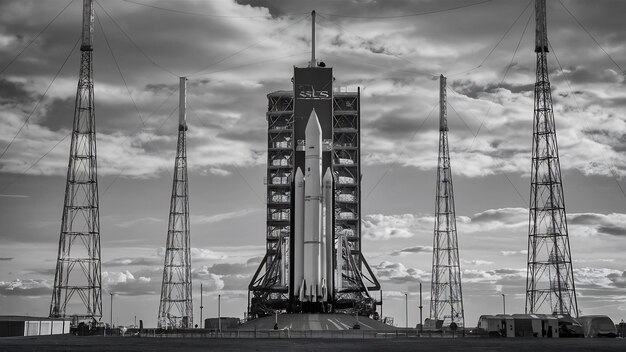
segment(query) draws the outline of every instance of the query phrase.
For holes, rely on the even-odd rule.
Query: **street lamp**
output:
[[[110,294],[111,303],[110,306],[110,326],[112,330],[113,328],[113,298],[114,294],[113,292],[109,292]]]
[[[422,311],[423,307],[422,302],[422,284],[420,281],[419,286],[419,295],[420,293],[419,299],[420,321],[420,333],[423,332],[423,324]]]
[[[201,322],[201,328],[205,327],[204,326],[203,315],[203,287],[201,282],[200,289],[200,310],[201,314],[200,318]]]
[[[218,332],[221,332],[221,294],[218,294]]]
[[[505,296],[506,298],[505,294],[502,293],[501,296],[502,294],[503,304],[503,314],[506,314],[506,301]]]

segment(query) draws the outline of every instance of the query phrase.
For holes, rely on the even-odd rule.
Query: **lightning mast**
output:
[[[545,0],[535,0],[536,18],[536,43],[535,50],[537,59],[535,88],[530,200],[529,213],[528,250],[526,296],[526,312],[531,314],[540,313],[543,306],[545,312],[578,316],[578,312],[565,209],[556,132],[547,63],[547,54],[548,50],[546,8]]]
[[[190,243],[188,181],[186,151],[186,132],[188,128],[186,122],[186,77],[180,77],[180,86],[179,119],[177,149],[174,171],[165,257],[161,294],[158,318],[158,326],[162,328],[193,328],[193,316],[192,293]]]
[[[97,170],[92,56],[93,52],[93,0],[83,0],[83,12],[81,54],[81,60],[76,97],[63,211],[53,291],[49,315],[55,318],[72,316],[82,320],[94,320],[102,318],[101,277],[100,233]]]
[[[460,327],[464,326],[464,315],[461,284],[461,278],[456,227],[454,196],[448,142],[447,110],[446,77],[440,75],[440,109],[439,150],[437,176],[435,220],[433,248],[433,256],[430,313],[431,321],[443,320],[445,325],[453,323]]]

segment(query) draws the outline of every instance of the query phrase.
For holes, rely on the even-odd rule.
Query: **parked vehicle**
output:
[[[578,317],[578,321],[582,324],[585,337],[591,338],[600,337],[617,337],[617,330],[613,321],[608,316],[604,315],[589,315],[587,316],[582,316]]]

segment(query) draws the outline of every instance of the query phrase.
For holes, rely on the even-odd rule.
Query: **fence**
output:
[[[144,329],[140,331],[131,329],[126,334],[127,336],[138,335],[144,337],[169,338],[219,338],[232,339],[230,338],[261,339],[265,338],[272,339],[296,339],[303,338],[326,339],[388,339],[411,338],[459,338],[463,337],[463,332],[458,332],[454,333],[450,331],[443,332],[439,331],[435,332],[420,332],[415,329],[363,330],[292,330],[288,329],[278,330],[226,330],[221,332],[204,329],[173,330],[153,329]]]

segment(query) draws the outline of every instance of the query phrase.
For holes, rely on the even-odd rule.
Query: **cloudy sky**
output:
[[[526,1],[402,0],[315,1],[315,8],[301,0],[116,0],[96,2],[94,57],[104,299],[103,320],[109,321],[110,292],[114,292],[114,323],[132,324],[135,316],[150,326],[156,325],[176,137],[178,76],[188,76],[188,152],[195,317],[199,323],[199,287],[205,285],[204,317],[217,315],[217,295],[221,293],[223,315],[243,317],[248,283],[264,252],[266,93],[291,88],[292,66],[306,66],[310,55],[310,10],[318,11],[317,57],[334,68],[335,88],[362,89],[363,250],[384,288],[384,314],[404,326],[404,293],[409,292],[409,326],[418,323],[419,281],[424,283],[424,307],[429,304],[437,139],[438,74],[448,75],[450,142],[467,326],[475,325],[479,315],[501,313],[501,293],[506,294],[507,312],[524,312],[530,159],[535,58],[533,5]],[[81,0],[7,0],[0,2],[0,286],[0,314],[48,315],[54,276],[79,59],[75,45],[80,36]],[[626,92],[625,87],[626,45],[623,1],[548,0],[549,62],[578,301],[583,314],[607,314],[617,321],[626,317],[626,179]]]

